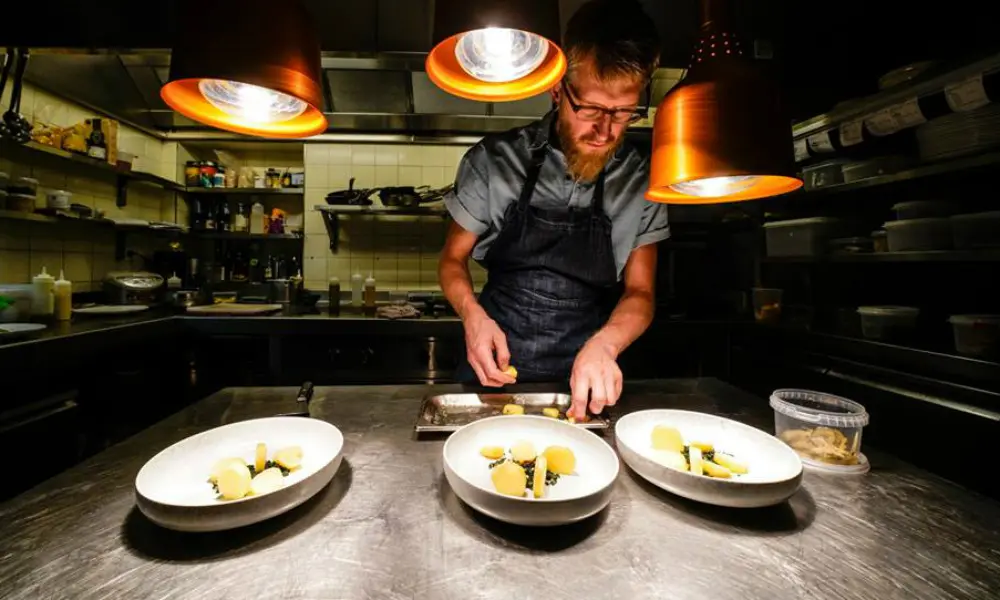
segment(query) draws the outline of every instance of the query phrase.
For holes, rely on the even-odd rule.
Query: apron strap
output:
[[[604,199],[605,175],[606,171],[602,169],[602,170],[596,181],[591,204],[591,211],[594,217],[601,217],[604,213],[603,205]]]
[[[525,183],[522,187],[518,201],[518,206],[519,210],[524,211],[528,209],[533,193],[540,175],[545,158],[545,150],[544,147],[532,153],[532,161],[527,171]]]

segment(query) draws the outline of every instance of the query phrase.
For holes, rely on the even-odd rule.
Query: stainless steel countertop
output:
[[[0,598],[49,599],[376,599],[597,599],[745,600],[756,599],[935,599],[996,598],[1000,583],[1000,505],[866,447],[874,470],[862,477],[840,477],[807,472],[802,490],[785,505],[761,510],[720,509],[685,501],[644,483],[624,468],[608,509],[582,524],[551,529],[513,528],[472,512],[458,501],[442,476],[440,439],[416,439],[412,431],[421,397],[432,390],[451,391],[456,386],[317,387],[312,415],[335,423],[346,434],[345,461],[331,485],[302,507],[267,522],[222,534],[179,534],[153,526],[134,507],[133,480],[142,463],[171,443],[219,424],[294,410],[295,388],[233,388],[219,392],[0,507]],[[773,418],[766,402],[712,379],[627,383],[621,411],[661,406],[716,412],[769,429]],[[17,468],[9,464],[7,476],[16,476]]]

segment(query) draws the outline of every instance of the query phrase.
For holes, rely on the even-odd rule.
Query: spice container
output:
[[[226,168],[222,166],[218,166],[216,170],[212,177],[212,187],[217,188],[221,188],[225,187],[226,175]]]
[[[215,175],[217,172],[217,165],[211,161],[202,161],[199,165],[199,186],[208,188],[213,187]]]
[[[281,188],[281,178],[280,174],[276,169],[272,168],[268,168],[265,173],[265,186],[268,188]]]
[[[201,161],[187,161],[185,164],[184,175],[185,185],[189,187],[196,187],[200,185],[200,173]]]
[[[798,389],[778,389],[770,396],[770,405],[775,411],[775,435],[791,447],[798,454],[805,465],[822,470],[847,474],[868,472],[870,466],[867,459],[861,452],[862,429],[869,423],[869,416],[864,406],[851,400],[825,393]]]

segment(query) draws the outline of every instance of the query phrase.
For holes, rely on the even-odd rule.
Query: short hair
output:
[[[568,72],[571,73],[584,61],[593,59],[599,80],[608,81],[623,78],[636,78],[645,83],[649,81],[659,64],[661,46],[659,36],[653,21],[645,12],[637,0],[591,0],[580,7],[569,20],[563,39],[563,49],[568,59]]]

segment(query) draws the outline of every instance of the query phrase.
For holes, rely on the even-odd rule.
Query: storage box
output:
[[[771,222],[765,224],[767,253],[768,257],[818,256],[824,254],[830,240],[839,237],[843,237],[845,225],[842,220],[829,217],[815,217],[811,218]]]
[[[952,236],[951,221],[947,218],[920,218],[885,222],[888,239],[889,252],[947,250],[952,248],[953,241]]]
[[[950,218],[954,245],[957,249],[966,249],[996,247],[1000,247],[1000,211],[992,211],[979,213],[956,215]]]

